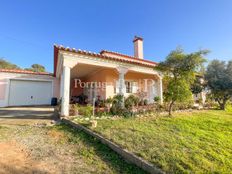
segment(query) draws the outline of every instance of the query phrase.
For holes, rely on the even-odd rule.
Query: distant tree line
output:
[[[0,69],[23,69],[18,66],[17,65],[5,60],[6,59],[0,58]],[[23,70],[29,70],[35,72],[46,72],[46,70],[44,66],[39,64],[32,64],[30,68],[26,68]]]

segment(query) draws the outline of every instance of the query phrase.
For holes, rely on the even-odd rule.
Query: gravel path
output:
[[[6,125],[0,126],[0,173],[8,174],[37,173],[53,173],[57,174],[70,173],[134,173],[145,173],[133,165],[128,164],[124,161],[116,154],[96,140],[81,132],[62,124],[57,126],[49,126],[45,123],[40,122],[39,124],[33,123],[25,125]]]

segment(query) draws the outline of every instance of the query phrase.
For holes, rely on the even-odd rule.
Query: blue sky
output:
[[[165,59],[169,52],[178,46],[182,46],[186,52],[196,51],[199,49],[208,49],[212,52],[207,56],[210,61],[215,58],[223,60],[232,60],[232,0],[127,0],[82,0],[64,1],[58,0],[54,1],[42,0],[37,1],[25,0],[2,0],[0,7],[0,56],[24,68],[29,66],[34,63],[43,64],[51,73],[53,70],[53,44],[55,43],[86,50],[98,52],[103,49],[119,52],[126,54],[133,55],[133,45],[132,40],[135,34],[144,37],[144,58],[158,62]]]

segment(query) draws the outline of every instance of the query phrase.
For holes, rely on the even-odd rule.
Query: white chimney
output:
[[[143,38],[136,36],[135,36],[133,41],[134,43],[134,57],[141,59],[143,59]]]

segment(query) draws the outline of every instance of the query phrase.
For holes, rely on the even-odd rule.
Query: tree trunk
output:
[[[173,115],[172,114],[172,110],[174,102],[175,101],[172,101],[169,106],[169,116]]]
[[[223,102],[221,105],[220,103],[220,110],[225,110],[225,106]]]
[[[221,110],[225,110],[223,109],[224,107],[222,106],[224,105],[218,102],[219,106],[220,111]]]
[[[225,99],[223,99],[222,103],[218,101],[220,108],[220,110],[225,110],[225,108],[227,100]]]

